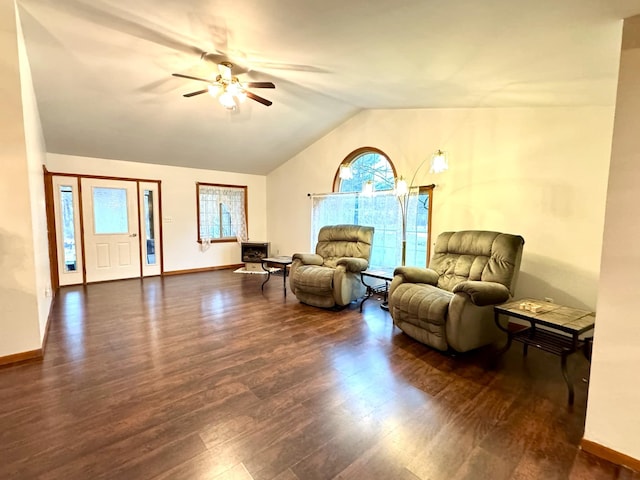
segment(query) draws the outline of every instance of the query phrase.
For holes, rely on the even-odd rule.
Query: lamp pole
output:
[[[400,204],[402,227],[402,237],[401,260],[401,265],[405,267],[406,261],[406,240],[407,208],[408,201],[409,195],[409,189],[407,192],[403,194],[398,195],[397,197]]]
[[[402,176],[396,181],[395,190],[395,195],[397,196],[400,206],[402,221],[402,240],[401,265],[405,267],[406,261],[406,238],[408,207],[409,197],[414,186],[414,182],[419,171],[427,162],[428,157],[424,157],[415,170],[409,184],[406,181]],[[430,173],[440,173],[448,169],[448,163],[445,154],[446,153],[439,149],[431,156],[431,164]]]

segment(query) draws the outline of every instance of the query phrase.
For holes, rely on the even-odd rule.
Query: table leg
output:
[[[574,390],[573,385],[569,377],[567,367],[567,357],[571,352],[567,351],[562,353],[561,358],[561,368],[564,379],[567,385],[569,394],[568,401],[569,405],[573,405],[574,401]]]
[[[507,334],[507,341],[505,345],[497,352],[495,356],[495,360],[496,360],[505,353],[509,350],[512,344],[513,335],[509,329],[502,326],[499,321],[499,314],[494,311],[494,320],[496,325],[499,329]]]
[[[284,296],[285,298],[287,294],[286,285],[287,269],[287,265],[283,265],[283,282]]]
[[[362,284],[366,287],[366,292],[360,304],[359,309],[360,313],[362,313],[363,309],[363,305],[373,294],[373,290],[364,280],[364,274],[363,276],[361,272],[361,280]]]
[[[261,262],[261,265],[264,271],[265,270],[268,274],[268,275],[264,282],[261,285],[261,290],[263,291],[264,286],[270,279],[271,272],[269,268],[265,268],[264,262]],[[286,292],[285,293],[286,295]]]
[[[380,306],[380,308],[386,311],[389,311],[388,300],[388,298],[389,282],[385,280],[385,289],[384,294],[383,301]]]
[[[361,314],[363,310],[363,304],[372,296],[372,292],[370,288],[370,287],[365,285],[367,288],[365,295],[360,303],[359,310]]]

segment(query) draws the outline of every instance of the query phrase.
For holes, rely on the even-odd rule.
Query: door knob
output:
[[[137,235],[137,233],[133,233],[128,236],[132,237],[136,237]]]

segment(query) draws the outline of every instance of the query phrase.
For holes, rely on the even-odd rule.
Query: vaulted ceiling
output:
[[[510,0],[241,0],[17,0],[48,152],[259,174],[266,174],[362,109],[613,105],[615,98],[622,19],[640,13],[640,0],[540,0],[525,2]],[[241,81],[272,81],[277,89],[253,91],[273,101],[270,108],[249,100],[230,113],[208,94],[185,98],[181,94],[204,88],[201,82],[171,76],[175,73],[208,78],[217,72],[216,61],[231,61]]]

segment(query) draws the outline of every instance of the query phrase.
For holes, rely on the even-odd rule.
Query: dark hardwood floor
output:
[[[0,478],[23,479],[309,479],[640,479],[638,475],[579,451],[585,414],[588,364],[581,355],[569,359],[577,387],[575,406],[569,407],[557,357],[532,349],[526,361],[517,345],[506,354],[495,369],[485,368],[493,348],[452,358],[417,343],[393,327],[390,316],[371,299],[360,314],[355,304],[341,311],[327,311],[300,304],[291,293],[285,300],[280,279],[274,278],[260,291],[263,276],[215,272],[64,288],[55,302],[45,361],[0,368]]]

